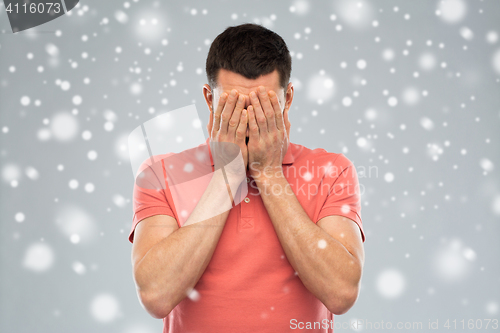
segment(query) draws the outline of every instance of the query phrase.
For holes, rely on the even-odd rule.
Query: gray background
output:
[[[149,316],[138,302],[132,277],[128,234],[131,226],[133,177],[127,154],[127,135],[140,124],[161,113],[195,103],[204,127],[209,115],[200,90],[206,81],[204,67],[210,42],[228,26],[246,22],[262,23],[284,37],[293,55],[292,81],[296,92],[290,114],[292,142],[343,153],[356,164],[363,189],[362,204],[366,256],[360,296],[355,306],[346,315],[334,317],[339,324],[358,318],[375,322],[421,321],[424,327],[438,319],[441,331],[446,319],[464,321],[489,318],[499,318],[499,292],[500,148],[500,2],[495,0],[473,1],[456,0],[434,1],[224,1],[84,1],[68,15],[14,36],[11,32],[4,7],[0,6],[1,228],[1,287],[0,332],[161,332],[162,322]]]

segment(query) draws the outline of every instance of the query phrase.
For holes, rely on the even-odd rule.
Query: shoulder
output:
[[[290,143],[289,147],[292,151],[295,163],[299,164],[312,163],[335,165],[341,167],[347,168],[353,165],[352,161],[347,158],[344,154],[340,153],[330,152],[322,148],[318,148],[312,149],[299,144]]]
[[[174,154],[170,153],[166,153],[168,154],[161,154],[153,155],[144,159],[141,163],[139,167],[137,168],[137,172],[140,172],[149,167],[152,167],[156,165],[161,163],[162,160]]]
[[[155,170],[161,167],[164,169],[172,169],[178,167],[182,169],[189,163],[193,166],[200,164],[205,165],[210,165],[210,158],[207,144],[200,144],[199,146],[184,150],[178,153],[168,152],[168,153],[152,155],[149,157],[145,158],[137,169],[137,173],[141,173],[145,169],[149,167],[154,170]],[[164,167],[166,163],[169,167]]]

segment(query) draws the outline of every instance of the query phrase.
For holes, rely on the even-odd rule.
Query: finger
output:
[[[259,128],[259,132],[262,133],[267,130],[267,120],[263,110],[262,109],[259,99],[256,93],[252,91],[250,94],[251,103],[253,108],[252,109],[254,112],[256,122]]]
[[[228,126],[228,137],[232,138],[233,137],[234,137],[238,126],[240,121],[240,117],[245,104],[245,98],[244,96],[240,94],[237,100],[236,106],[229,121]]]
[[[284,124],[283,117],[278,98],[277,94],[273,91],[269,91],[269,96],[274,112],[275,124],[276,128],[280,131],[283,131],[285,127]]]
[[[241,144],[245,142],[246,132],[248,121],[248,111],[244,109],[241,113],[241,117],[240,117],[238,126],[236,132],[236,142],[237,144]]]
[[[220,123],[221,113],[227,100],[227,93],[224,93],[220,96],[219,101],[217,107],[214,113],[213,112],[212,129],[212,137],[213,139],[220,130]]]
[[[259,127],[257,123],[255,112],[253,105],[249,105],[247,110],[248,112],[249,135],[249,140],[258,142],[260,136],[259,131]]]
[[[259,89],[259,100],[263,111],[266,118],[268,131],[271,131],[276,128],[274,117],[274,111],[271,102],[270,102],[268,93],[265,88],[266,87],[260,86]]]
[[[238,94],[236,89],[233,89],[227,100],[227,101],[221,114],[221,127],[220,131],[222,135],[227,134],[228,128],[228,124],[233,112],[238,98]]]

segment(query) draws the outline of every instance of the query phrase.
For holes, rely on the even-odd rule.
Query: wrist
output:
[[[271,185],[278,182],[286,181],[283,171],[282,166],[276,166],[274,167],[268,166],[264,168],[258,168],[253,168],[253,170],[251,165],[251,174],[254,180],[256,181],[257,185],[261,184],[262,185]]]
[[[224,178],[228,185],[232,186],[230,187],[239,186],[246,178],[246,173],[240,172],[232,172],[232,171],[225,168],[223,168],[223,174]]]

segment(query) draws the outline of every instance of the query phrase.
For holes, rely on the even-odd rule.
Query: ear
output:
[[[285,94],[285,108],[284,110],[290,109],[294,94],[294,88],[292,82],[289,82]]]
[[[213,93],[210,86],[208,84],[204,84],[202,90],[202,92],[210,112],[213,112],[212,108],[213,98],[214,100]]]
[[[290,82],[287,87],[287,89],[285,95],[285,107],[283,112],[284,122],[288,137],[290,133],[290,127],[291,125],[289,119],[288,113],[291,107],[292,102],[293,100],[294,92],[294,88],[292,82]]]
[[[212,108],[214,97],[210,87],[208,84],[204,84],[202,91],[203,94],[208,107],[210,112],[209,119],[209,121],[207,125],[207,131],[210,138],[210,136],[212,131],[213,121],[213,110]]]

